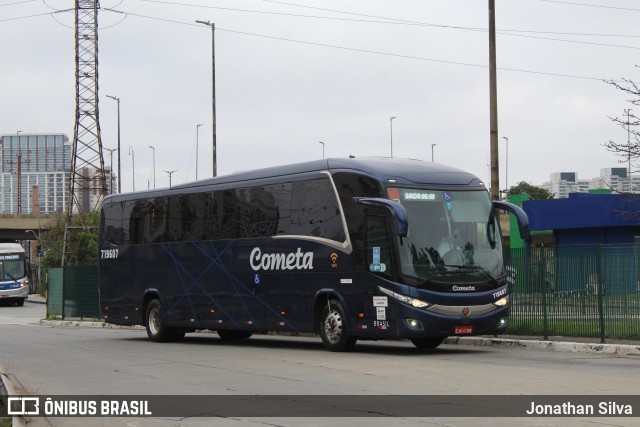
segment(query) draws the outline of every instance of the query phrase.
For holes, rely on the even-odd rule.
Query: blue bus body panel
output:
[[[508,309],[500,307],[480,315],[465,315],[465,307],[494,302],[496,291],[439,293],[396,283],[357,264],[356,257],[349,247],[341,250],[320,241],[279,236],[247,239],[190,241],[121,245],[101,241],[101,251],[115,251],[116,256],[100,257],[100,302],[103,318],[110,323],[127,325],[144,324],[147,298],[160,298],[167,325],[186,329],[239,330],[260,332],[273,331],[296,333],[316,332],[318,325],[313,322],[329,295],[340,300],[347,314],[346,325],[350,335],[372,339],[452,336],[458,326],[473,324],[473,335],[503,333]],[[307,179],[342,172],[358,173],[376,180],[380,185],[428,185],[434,188],[484,190],[482,182],[472,174],[439,164],[409,160],[368,159],[330,159],[233,174],[157,190],[111,195],[105,198],[102,210],[121,209],[127,201],[222,189],[267,185],[285,180]],[[380,287],[435,304],[460,307],[460,313],[439,314],[404,304],[382,292]],[[422,331],[410,327],[406,319],[421,321]]]

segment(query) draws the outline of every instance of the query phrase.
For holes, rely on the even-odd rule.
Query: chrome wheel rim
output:
[[[336,310],[332,309],[325,319],[324,323],[324,327],[325,335],[330,343],[334,344],[339,342],[340,338],[342,334],[343,325],[343,321],[340,313]]]
[[[155,307],[149,311],[148,320],[149,329],[153,335],[157,335],[160,329],[160,322],[159,309]]]

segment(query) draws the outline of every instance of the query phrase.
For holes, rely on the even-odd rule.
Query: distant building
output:
[[[631,179],[628,178],[628,171],[626,167],[618,168],[604,168],[600,170],[600,177],[591,179],[591,188],[596,189],[608,189],[613,192],[622,193],[640,193],[640,176],[631,176]]]
[[[590,180],[579,180],[577,177],[577,173],[573,172],[557,172],[551,174],[551,180],[541,186],[554,195],[554,198],[567,198],[570,193],[589,193]]]
[[[558,172],[550,174],[550,181],[544,183],[541,187],[553,194],[556,199],[569,197],[570,193],[589,193],[598,190],[603,190],[615,193],[625,194],[632,193],[640,193],[640,176],[633,176],[629,179],[627,173],[627,168],[604,168],[600,170],[600,176],[592,179],[579,179],[576,172]]]
[[[65,210],[68,192],[71,162],[71,145],[67,136],[61,133],[39,134],[23,134],[17,135],[0,135],[1,172],[0,183],[0,211],[5,214],[28,214],[33,212],[34,205],[43,214]],[[37,197],[34,204],[34,193]]]
[[[72,144],[67,136],[61,133],[36,133],[32,134],[20,133],[15,135],[0,135],[0,213],[7,214],[29,214],[33,213],[48,214],[60,211],[66,211],[68,200],[69,185],[71,166]],[[81,203],[95,207],[95,194],[80,195]],[[107,191],[111,193],[111,170],[105,168],[107,187]],[[95,171],[85,171],[87,178],[92,180],[97,175]]]

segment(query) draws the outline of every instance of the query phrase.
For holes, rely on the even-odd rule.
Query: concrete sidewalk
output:
[[[542,340],[536,337],[525,337],[503,336],[499,338],[493,337],[479,337],[449,337],[443,342],[447,344],[475,346],[480,347],[498,347],[536,351],[548,351],[572,353],[581,353],[604,354],[612,356],[631,356],[640,357],[640,342],[621,342],[599,343],[589,342],[585,339],[562,337],[553,337],[549,340]],[[99,320],[91,321],[74,319],[58,320],[52,320],[42,319],[39,324],[55,328],[69,327],[74,328],[111,328],[144,329],[142,326],[126,327],[108,324]],[[1,379],[0,384],[0,395],[13,395],[17,394],[13,383],[14,379],[4,373],[0,366]],[[46,304],[46,299],[38,294],[29,295],[28,302],[38,304]],[[13,417],[13,426],[26,426],[24,419],[20,417]],[[32,420],[37,420],[34,426],[47,425],[45,418],[37,418]]]

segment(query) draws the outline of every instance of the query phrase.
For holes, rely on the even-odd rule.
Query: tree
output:
[[[99,215],[96,211],[85,214],[77,215],[72,218],[72,228],[67,229],[70,234],[70,247],[66,248],[67,265],[97,265],[98,261],[98,233]],[[44,237],[42,242],[45,253],[42,262],[42,267],[60,267],[64,242],[64,238],[66,218],[64,214],[59,214],[57,218],[51,223],[49,230],[43,233]]]
[[[629,163],[629,176],[632,171],[633,162],[640,159],[640,132],[637,127],[640,126],[639,111],[629,108],[624,110],[623,115],[619,117],[609,117],[615,124],[626,130],[627,136],[625,142],[616,142],[611,140],[604,144],[605,148],[610,151],[621,157],[620,163]],[[605,82],[619,90],[632,97],[626,101],[634,106],[640,107],[640,86],[632,80],[623,78],[621,82],[612,80]],[[638,167],[636,164],[636,172]]]
[[[508,194],[527,194],[533,200],[542,200],[546,199],[553,198],[553,194],[547,190],[543,188],[535,186],[523,181],[522,181],[516,185],[509,188]]]

